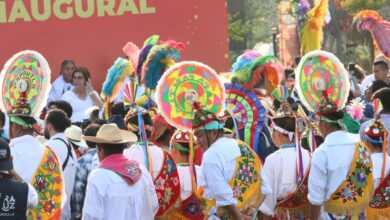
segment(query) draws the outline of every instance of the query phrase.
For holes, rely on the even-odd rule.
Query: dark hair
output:
[[[144,113],[143,115],[142,113],[143,122],[144,120],[144,125],[154,126],[153,125],[152,119],[149,113]],[[126,125],[130,124],[128,123],[133,124],[137,126],[139,125],[138,123],[138,119],[137,115],[136,115],[131,118],[128,119],[125,123]],[[151,135],[151,131],[147,130],[146,129],[147,139],[149,139]],[[136,136],[137,134],[138,138],[140,138],[138,132],[135,132]]]
[[[337,122],[338,120],[343,119],[344,115],[344,111],[342,110],[340,111],[338,111],[334,112],[321,115],[320,116],[320,117],[324,117],[330,120],[335,121],[334,123],[330,123],[326,122],[329,124],[334,127],[339,128],[337,129],[341,129],[341,127]]]
[[[99,129],[100,129],[101,125],[99,124],[94,123],[89,125],[85,128],[84,133],[84,135],[87,136],[96,136]],[[89,148],[96,148],[96,143],[92,142],[86,141],[86,145],[87,144]]]
[[[114,154],[123,154],[124,148],[125,148],[125,144],[104,144],[98,143],[96,147],[103,148],[106,155],[106,156]]]
[[[387,70],[388,71],[389,70],[389,66],[387,62],[381,60],[379,61],[374,62],[374,66],[380,66],[383,70]]]
[[[390,111],[390,88],[382,88],[373,94],[373,99],[379,98],[380,99],[384,110],[386,111]]]
[[[355,68],[354,75],[357,79],[362,80],[365,78],[366,74],[362,67],[358,66],[360,65],[355,65]]]
[[[57,109],[63,110],[66,114],[68,118],[72,118],[71,117],[73,113],[73,110],[71,105],[66,101],[62,100],[58,100],[54,101],[51,101],[48,106],[50,110],[51,105],[52,106],[55,105]]]
[[[75,74],[75,73],[79,72],[83,74],[84,79],[86,82],[89,78],[90,80],[90,73],[88,69],[84,67],[80,67],[76,68],[74,72],[72,74],[72,81],[73,79],[73,78]]]
[[[17,116],[25,122],[30,125],[33,125],[37,123],[37,122],[33,117],[25,116]],[[34,128],[23,128],[23,130],[35,131],[34,130]]]
[[[3,126],[5,125],[6,118],[4,112],[0,110],[0,125]]]
[[[62,74],[62,72],[66,65],[70,64],[74,65],[75,69],[76,67],[76,65],[74,61],[72,60],[64,60],[61,65],[60,74]]]
[[[285,77],[286,79],[293,75],[294,74],[294,70],[292,69],[287,68],[287,69],[284,70]]]
[[[67,116],[65,112],[59,109],[53,109],[48,112],[48,113],[45,120],[46,122],[52,124],[56,132],[64,132],[66,129],[67,128],[71,126],[71,122],[69,118]]]
[[[285,117],[281,118],[274,118],[273,121],[276,125],[284,129],[289,132],[295,132],[296,124],[296,119],[293,117]]]
[[[371,85],[371,92],[374,93],[379,90],[383,88],[389,87],[387,83],[381,80],[375,80]]]
[[[311,150],[308,143],[307,138],[302,138],[301,141],[301,146],[305,149],[309,151]],[[323,137],[318,135],[315,135],[315,139],[317,147],[319,147],[324,141]]]
[[[118,102],[120,103],[114,104],[111,108],[111,112],[110,110],[111,116],[114,115],[119,115],[123,117],[123,119],[126,115],[126,111],[125,110],[124,103],[122,102]]]

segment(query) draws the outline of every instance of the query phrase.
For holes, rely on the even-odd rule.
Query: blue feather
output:
[[[165,59],[171,59],[177,62],[180,58],[180,53],[177,49],[164,45],[160,45],[162,46],[157,46],[155,47],[151,50],[147,59],[147,65],[142,77],[142,81],[146,88],[148,88],[154,90],[157,86],[158,82],[161,78],[163,74],[166,70],[168,68],[165,63],[161,62]]]
[[[109,97],[109,96],[113,95],[115,85],[117,84],[121,77],[121,75],[122,73],[129,63],[129,61],[125,59],[121,58],[117,58],[117,59],[114,64],[108,71],[105,82],[104,83],[102,88],[102,92],[105,96]]]

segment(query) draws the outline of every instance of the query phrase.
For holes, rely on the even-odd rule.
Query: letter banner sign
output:
[[[95,89],[100,89],[106,75],[107,71],[117,58],[125,56],[122,50],[127,42],[133,42],[141,48],[145,39],[154,34],[159,34],[162,41],[172,39],[186,43],[186,48],[182,53],[182,60],[193,60],[203,62],[221,72],[229,70],[228,24],[226,0],[0,0],[0,65],[4,66],[5,62],[14,54],[23,50],[35,50],[39,52],[47,59],[52,70],[52,81],[59,75],[61,61],[69,59],[74,60],[78,66],[84,66],[90,70]]]

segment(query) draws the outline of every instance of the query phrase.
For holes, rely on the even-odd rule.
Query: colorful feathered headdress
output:
[[[359,31],[363,30],[367,30],[370,31],[374,40],[375,45],[379,48],[386,57],[390,58],[390,22],[386,21],[384,21],[382,17],[375,11],[367,10],[366,10],[359,12],[354,18],[354,22],[358,23],[357,24],[357,27]]]
[[[167,69],[175,64],[180,58],[180,52],[185,49],[185,44],[181,42],[177,42],[173,40],[170,40],[165,42],[161,42],[153,47],[150,51],[144,63],[141,73],[141,78],[142,76],[141,82],[147,89],[154,90],[156,89],[158,81],[160,80],[163,74]]]
[[[233,74],[232,79],[232,83],[242,84],[246,88],[250,90],[257,88],[265,88],[270,94],[276,86],[284,79],[284,71],[283,67],[279,62],[277,58],[271,55],[266,56],[262,56],[257,58],[253,61],[249,71],[242,72],[237,72]]]
[[[308,53],[308,52],[321,49],[321,45],[323,38],[323,25],[324,27],[328,6],[328,0],[320,0],[320,2],[311,9],[306,15],[306,19],[300,31],[301,43],[301,52],[303,55]]]
[[[138,84],[141,84],[141,75],[143,68],[143,66],[151,50],[158,42],[160,37],[158,36],[160,35],[152,35],[145,41],[143,47],[139,53],[138,63],[136,68],[136,72],[137,80]]]
[[[103,99],[109,102],[113,102],[116,98],[120,90],[121,89],[126,77],[130,77],[134,72],[134,68],[131,62],[128,60],[124,58],[117,58],[113,66],[109,69],[107,74],[106,79],[103,84],[101,95]]]
[[[254,61],[262,55],[257,51],[255,50],[247,50],[246,52],[241,55],[237,58],[235,63],[232,66],[232,71],[235,75],[239,75],[244,77],[245,75],[249,75]]]

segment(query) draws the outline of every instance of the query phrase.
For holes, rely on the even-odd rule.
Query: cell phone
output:
[[[352,62],[348,64],[348,70],[351,72],[355,73],[356,68],[356,64]]]

